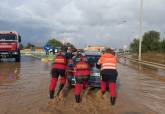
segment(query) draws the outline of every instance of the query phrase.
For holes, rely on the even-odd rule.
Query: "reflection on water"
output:
[[[20,70],[21,64],[22,63],[10,62],[0,62],[0,84],[4,82],[9,82],[19,79]]]
[[[45,103],[47,103],[47,97],[49,78],[49,73],[46,68],[48,67],[48,66],[40,61],[40,60],[30,57],[23,56],[20,63],[19,63],[12,61],[6,61],[0,62],[0,89],[0,114],[39,114],[41,113],[37,113],[38,109],[43,106],[45,106]],[[46,65],[44,70],[44,65]]]
[[[44,69],[42,70],[46,71],[49,71],[50,73],[51,69],[52,62],[46,62],[48,63],[44,63]]]

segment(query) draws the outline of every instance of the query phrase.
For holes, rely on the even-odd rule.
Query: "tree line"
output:
[[[52,39],[48,40],[48,41],[46,45],[49,45],[53,48],[60,47],[63,49],[61,50],[67,51],[69,47],[71,50],[76,50],[75,46],[72,44],[68,42],[63,44],[63,43],[55,39]]]
[[[54,38],[50,39],[45,43],[47,44],[45,44],[42,46],[36,46],[36,45],[31,43],[27,43],[27,45],[20,44],[20,48],[22,49],[26,49],[24,48],[29,49],[33,49],[31,50],[38,48],[43,48],[44,46],[44,45],[48,45],[52,48],[60,47],[63,48],[61,49],[65,51],[69,48],[68,47],[73,50],[75,50],[76,49],[74,45],[68,42],[63,44],[63,43],[59,41]]]
[[[164,54],[165,50],[165,39],[163,39],[161,40],[160,36],[160,32],[158,32],[153,30],[151,31],[145,32],[142,38],[142,53],[147,52],[163,52]],[[130,48],[132,52],[138,53],[139,49],[139,39],[135,38],[131,44],[130,43]]]

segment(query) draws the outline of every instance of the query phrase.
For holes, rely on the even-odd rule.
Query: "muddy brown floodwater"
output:
[[[161,73],[157,73],[157,71],[149,70],[150,69],[144,70],[138,70],[132,66],[126,65],[118,64],[118,73],[119,71],[118,80],[118,96],[117,101],[115,106],[111,106],[110,103],[108,93],[106,93],[102,98],[98,89],[91,89],[82,93],[82,103],[76,104],[74,98],[74,92],[73,88],[69,88],[65,87],[60,96],[55,98],[54,100],[49,100],[48,87],[49,82],[50,78],[50,63],[43,63],[39,60],[29,57],[22,57],[21,63],[15,63],[11,61],[0,62],[0,114],[165,114],[165,81],[157,80],[150,75],[154,75],[159,76],[159,74],[164,75],[165,71],[161,71]]]

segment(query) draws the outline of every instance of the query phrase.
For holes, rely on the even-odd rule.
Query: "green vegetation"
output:
[[[20,44],[20,48],[21,50],[24,49],[24,45],[22,44]]]
[[[133,52],[137,53],[139,48],[139,39],[134,39],[132,43],[131,42],[130,47],[132,51]]]
[[[74,45],[70,43],[67,43],[63,45],[62,48],[63,50],[67,51],[67,49],[69,49],[73,51],[76,50],[75,46]]]
[[[27,43],[27,46],[24,48],[30,49],[35,48],[35,45],[30,43]]]
[[[53,39],[48,40],[47,45],[49,45],[53,48],[60,47],[63,49],[61,50],[67,51],[68,49],[73,50],[75,50],[75,46],[73,44],[69,43],[62,44],[61,42],[53,38]]]
[[[165,40],[163,39],[160,43],[160,50],[161,52],[165,52]]]
[[[148,31],[150,32],[145,32],[143,36],[142,43],[142,52],[165,52],[165,40],[160,40],[160,33],[156,31]],[[139,39],[134,39],[132,43],[130,44],[130,48],[133,52],[138,53],[139,47]]]
[[[63,45],[61,42],[53,38],[53,39],[48,40],[47,45],[49,45],[53,48],[58,47],[62,47]]]
[[[49,39],[46,44],[47,46],[48,44],[51,48],[55,48],[59,47],[63,48],[61,49],[67,51],[68,49],[73,50],[75,50],[76,49],[74,45],[70,43],[67,43],[63,44],[59,41],[54,38],[50,39]],[[26,48],[27,49],[35,50],[37,48],[42,48],[44,47],[39,47],[31,43],[27,43],[27,45],[25,46],[22,44],[20,44],[20,48],[22,49]]]
[[[37,49],[42,48],[31,43],[27,43],[27,45],[25,46],[22,44],[20,44],[20,48],[22,49],[26,49],[24,48],[29,49],[30,49],[34,51],[35,51],[35,49],[39,48]]]

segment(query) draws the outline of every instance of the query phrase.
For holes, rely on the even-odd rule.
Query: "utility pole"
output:
[[[140,5],[140,26],[139,33],[140,31],[139,36],[139,53],[138,60],[141,61],[141,52],[142,48],[141,50],[142,44],[143,30],[143,0],[141,0]]]

